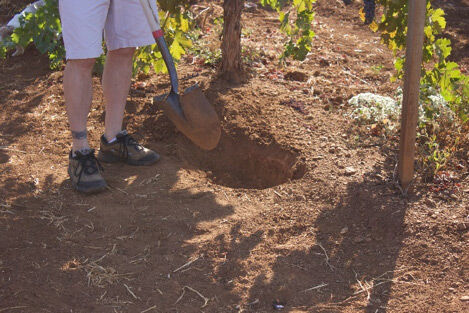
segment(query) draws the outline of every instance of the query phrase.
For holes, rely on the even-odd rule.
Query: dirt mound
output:
[[[299,157],[299,153],[288,148],[282,147],[277,142],[267,143],[259,143],[245,135],[233,137],[225,133],[222,136],[219,146],[215,150],[207,152],[202,151],[192,146],[185,145],[181,145],[181,158],[191,165],[206,172],[208,177],[215,183],[221,185],[234,188],[257,189],[263,189],[279,185],[291,180],[298,179],[304,176],[306,171],[306,167]]]

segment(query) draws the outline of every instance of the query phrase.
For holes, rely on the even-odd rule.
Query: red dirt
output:
[[[0,260],[0,312],[144,312],[204,312],[273,312],[273,303],[285,305],[284,312],[467,312],[469,304],[463,297],[469,295],[469,259],[467,247],[469,236],[468,158],[459,160],[461,169],[452,172],[460,190],[451,196],[430,191],[430,186],[417,179],[408,197],[402,197],[392,181],[398,143],[375,136],[365,136],[345,115],[349,110],[345,102],[352,96],[367,91],[391,96],[398,85],[388,82],[393,68],[391,54],[357,18],[358,3],[345,8],[340,1],[319,0],[314,27],[317,34],[312,53],[304,63],[291,62],[285,69],[279,69],[275,58],[282,47],[275,14],[262,10],[245,13],[245,46],[260,52],[250,64],[250,80],[236,87],[217,80],[214,69],[190,63],[195,57],[187,56],[180,66],[181,77],[197,76],[183,81],[183,86],[199,83],[223,120],[223,138],[217,150],[204,153],[189,143],[151,103],[153,95],[169,88],[166,76],[155,76],[144,80],[145,87],[132,88],[127,105],[126,128],[140,136],[142,142],[163,154],[159,165],[145,168],[106,164],[105,177],[112,188],[101,195],[85,196],[73,191],[66,172],[69,134],[63,102],[62,73],[49,72],[47,58],[29,48],[23,56],[2,61],[0,71]],[[100,79],[95,78],[95,95],[89,121],[89,137],[96,148],[104,123]],[[450,14],[448,31],[456,40],[459,48],[467,44],[467,25]],[[458,51],[458,61],[467,71],[469,58],[467,50]],[[448,1],[466,10],[468,1]],[[346,176],[345,167],[354,167],[357,173]],[[214,26],[208,38],[218,37]],[[383,65],[380,71],[370,69],[373,65]],[[209,300],[203,309],[204,301],[198,292]]]

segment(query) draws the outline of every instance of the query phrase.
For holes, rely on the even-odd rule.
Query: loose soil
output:
[[[187,55],[179,66],[184,87],[199,82],[222,119],[223,133],[219,147],[212,152],[202,152],[180,134],[152,103],[153,96],[169,88],[166,75],[153,75],[136,80],[129,94],[125,126],[144,143],[162,154],[160,164],[146,168],[105,164],[105,176],[111,188],[102,194],[86,196],[74,192],[67,176],[67,156],[70,146],[62,89],[62,73],[49,71],[47,58],[30,48],[22,56],[1,61],[0,72],[0,312],[274,312],[468,312],[469,258],[467,244],[469,237],[468,150],[458,151],[462,156],[449,167],[445,185],[460,186],[451,193],[440,192],[417,177],[407,197],[403,197],[393,181],[399,140],[365,132],[346,116],[350,111],[346,101],[361,91],[393,96],[398,85],[389,81],[393,68],[391,53],[379,43],[379,37],[363,26],[357,15],[360,3],[345,7],[341,1],[318,0],[314,28],[317,34],[312,52],[304,63],[291,62],[279,69],[276,58],[281,50],[282,40],[275,13],[255,8],[244,14],[243,46],[252,54],[246,59],[249,77],[242,85],[231,85],[217,79],[216,71],[196,55]],[[448,34],[454,41],[455,58],[467,74],[469,64],[468,41],[469,18],[463,16],[469,6],[465,1],[438,1],[448,11]],[[104,121],[100,80],[96,76],[92,111],[89,120],[89,135],[93,147],[98,147]],[[209,19],[203,39],[217,47],[219,30]],[[215,15],[221,13],[220,1],[211,1]],[[5,21],[13,12],[2,10],[0,14]]]

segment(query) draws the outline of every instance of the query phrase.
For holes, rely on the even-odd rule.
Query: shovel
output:
[[[171,84],[171,90],[169,94],[163,97],[155,97],[154,101],[162,108],[164,113],[174,124],[179,131],[180,131],[196,145],[205,150],[212,150],[217,146],[220,139],[221,133],[220,121],[217,114],[202,92],[199,86],[195,85],[185,90],[184,94],[179,95],[179,87],[177,74],[173,59],[170,53],[157,17],[148,0],[140,0],[144,12],[152,31],[153,36],[158,46],[169,73]]]

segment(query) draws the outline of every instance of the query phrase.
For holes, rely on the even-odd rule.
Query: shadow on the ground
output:
[[[4,109],[0,113],[0,128],[1,132],[0,140],[6,135],[5,140],[9,143],[16,141],[16,138],[30,131],[31,131],[31,119],[28,113],[32,113],[36,107],[40,105],[42,99],[47,88],[39,88],[33,93],[27,94],[23,91],[40,80],[45,84],[50,73],[47,56],[43,56],[33,49],[29,47],[22,56],[15,57],[11,57],[5,60],[0,60],[0,69],[2,73],[0,80],[0,103],[4,103],[8,100],[10,107],[13,103],[14,108],[9,107]],[[0,146],[4,144],[0,141]],[[26,68],[25,64],[28,64]]]
[[[386,312],[393,280],[399,280],[407,271],[396,264],[404,237],[404,227],[403,220],[406,213],[407,203],[414,200],[401,198],[398,191],[392,187],[390,182],[383,181],[383,172],[392,175],[393,160],[388,159],[385,163],[376,165],[373,169],[365,174],[363,181],[349,183],[345,194],[336,206],[322,210],[316,220],[310,222],[314,225],[316,239],[307,250],[289,251],[278,257],[272,268],[273,275],[267,279],[264,273],[260,274],[255,284],[249,291],[251,303],[256,303],[256,298],[260,300],[258,307],[249,308],[249,312],[268,312],[274,303],[285,305],[285,311],[290,312],[300,309],[310,312],[342,312],[350,306],[368,313]]]
[[[0,229],[0,308],[14,307],[21,303],[23,312],[114,312],[140,312],[156,304],[165,311],[198,312],[203,301],[190,291],[175,305],[185,285],[208,295],[212,294],[212,290],[218,288],[209,271],[212,267],[204,256],[197,256],[198,244],[189,242],[200,235],[210,231],[201,224],[229,216],[234,212],[230,205],[220,203],[209,186],[179,186],[181,173],[178,162],[163,153],[164,160],[159,166],[144,168],[114,165],[105,165],[105,174],[111,189],[101,194],[88,196],[75,193],[68,180],[56,183],[49,180],[39,186],[33,186],[29,183],[20,183],[13,178],[0,179],[0,190],[9,190],[2,195],[1,202],[8,211],[1,210]],[[199,257],[192,265],[175,270],[189,261]],[[74,260],[79,264],[69,269],[66,263]],[[137,295],[138,300],[128,292],[126,285]],[[242,252],[239,258],[246,257]]]

